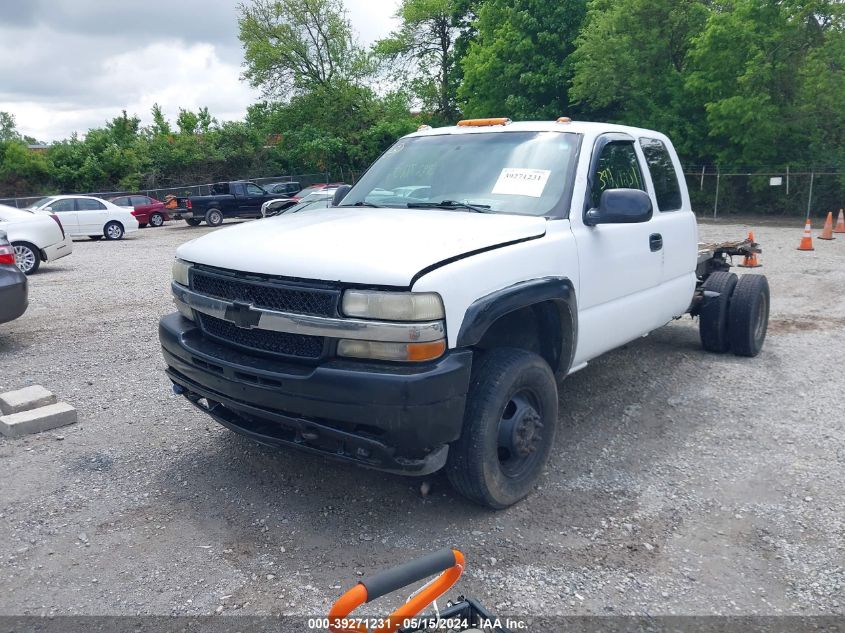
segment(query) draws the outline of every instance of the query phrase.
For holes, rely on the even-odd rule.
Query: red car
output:
[[[140,229],[148,225],[155,227],[162,226],[164,222],[170,219],[165,207],[165,203],[151,197],[142,195],[119,196],[110,200],[115,205],[127,208],[132,209],[132,214],[138,221]]]

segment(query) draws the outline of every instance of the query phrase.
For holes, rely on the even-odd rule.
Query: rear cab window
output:
[[[655,192],[659,212],[676,211],[682,209],[683,203],[678,175],[670,154],[664,143],[658,139],[646,138],[639,138],[641,148],[644,154]]]

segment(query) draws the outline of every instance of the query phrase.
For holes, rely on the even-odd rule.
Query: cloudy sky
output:
[[[258,99],[258,93],[239,79],[243,57],[237,35],[236,10],[237,0],[0,0],[0,110],[14,114],[20,132],[44,141],[56,140],[101,125],[124,109],[148,122],[151,105],[159,103],[169,118],[174,119],[180,107],[195,109],[206,105],[218,120],[241,119],[248,105]],[[361,42],[367,44],[389,33],[395,25],[392,15],[399,0],[345,0],[349,16]]]

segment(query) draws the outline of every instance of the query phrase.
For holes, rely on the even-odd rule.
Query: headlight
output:
[[[405,362],[418,362],[436,359],[443,355],[446,349],[446,343],[444,339],[436,341],[423,343],[391,343],[343,339],[338,341],[337,355],[345,357],[360,358]]]
[[[174,261],[172,267],[172,277],[175,282],[185,286],[189,286],[189,271],[193,264],[184,261],[177,258]]]
[[[444,308],[440,296],[436,293],[389,292],[351,290],[344,293],[342,304],[343,311],[346,316],[393,321],[426,321],[444,319]]]

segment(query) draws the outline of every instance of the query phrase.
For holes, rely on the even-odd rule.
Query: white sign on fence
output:
[[[782,186],[783,182],[783,178],[781,177],[771,177],[770,180],[770,186]]]

